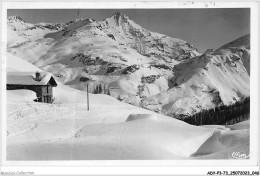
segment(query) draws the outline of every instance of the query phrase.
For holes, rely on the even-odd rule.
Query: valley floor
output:
[[[233,152],[240,152],[249,155],[249,121],[245,121],[231,126],[215,126],[211,125],[203,126],[194,126],[178,120],[143,109],[123,103],[107,95],[90,95],[90,111],[87,110],[86,98],[86,93],[62,86],[58,86],[55,95],[55,100],[54,104],[46,104],[33,102],[32,99],[35,93],[25,90],[7,91],[7,160],[162,160],[185,159],[234,159]]]

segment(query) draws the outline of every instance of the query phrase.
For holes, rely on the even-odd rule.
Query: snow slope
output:
[[[6,71],[9,72],[33,72],[40,71],[38,72],[42,71],[42,70],[30,63],[20,58],[9,53],[7,53],[7,64],[6,62],[7,66],[7,67]]]
[[[22,90],[8,91],[7,106],[7,160],[81,160],[132,159],[184,159],[225,158],[230,156],[227,153],[232,151],[243,142],[246,147],[242,149],[248,150],[248,130],[233,128],[233,130],[220,130],[214,127],[210,128],[193,126],[178,120],[123,103],[107,95],[94,95],[90,94],[90,111],[87,111],[86,100],[85,102],[86,93],[81,91],[64,86],[59,85],[54,92],[55,100],[55,104],[48,104],[33,102],[30,92]],[[13,103],[15,98],[19,103]],[[213,144],[220,144],[216,146]]]

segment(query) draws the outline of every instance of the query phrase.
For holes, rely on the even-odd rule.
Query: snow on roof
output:
[[[44,72],[39,72],[40,74],[40,81],[36,81],[35,76],[36,72],[8,72],[7,75],[7,84],[30,85],[47,85],[51,80],[52,79],[54,80],[53,84],[55,85],[56,84],[57,86],[57,83],[53,77],[52,74]]]

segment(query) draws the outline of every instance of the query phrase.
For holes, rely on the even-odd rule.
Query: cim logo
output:
[[[236,159],[248,159],[249,157],[250,156],[245,153],[241,152],[232,152],[232,157]]]

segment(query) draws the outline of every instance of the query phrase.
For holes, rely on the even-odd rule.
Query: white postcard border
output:
[[[137,174],[130,168],[135,167],[140,168],[144,168],[142,172],[157,174],[163,173],[180,173],[180,171],[187,173],[191,173],[199,168],[195,166],[205,166],[209,167],[218,166],[232,166],[231,169],[256,166],[259,159],[259,87],[259,51],[257,51],[259,48],[259,2],[253,1],[237,1],[233,2],[213,1],[203,1],[167,2],[136,2],[102,2],[98,1],[94,2],[81,2],[77,1],[71,2],[31,2],[27,1],[25,2],[2,2],[2,60],[1,74],[2,82],[1,86],[2,104],[1,108],[2,124],[2,164],[3,168],[8,170],[25,168],[33,166],[32,170],[37,170],[37,173],[45,174],[52,173],[54,169],[58,173],[63,173],[72,174],[77,172],[94,174],[97,173],[101,174],[112,173],[115,168],[120,167],[120,174],[123,170],[125,174]],[[250,86],[251,101],[250,108],[251,121],[250,126],[250,160],[120,160],[68,161],[6,161],[6,94],[5,86],[6,78],[5,69],[6,71],[6,41],[7,27],[6,23],[7,15],[7,9],[25,9],[23,8],[30,9],[83,9],[90,9],[97,8],[101,9],[130,8],[210,8],[251,8],[251,34],[251,63]],[[51,173],[44,167],[51,167]],[[165,169],[162,173],[157,171],[162,171],[161,166]],[[71,166],[61,169],[60,167],[62,166]],[[192,167],[192,169],[188,169],[185,167]],[[119,172],[114,171],[114,175]],[[68,171],[70,170],[75,170],[72,172]],[[174,172],[172,170],[174,165]],[[231,168],[226,168],[227,170]]]

